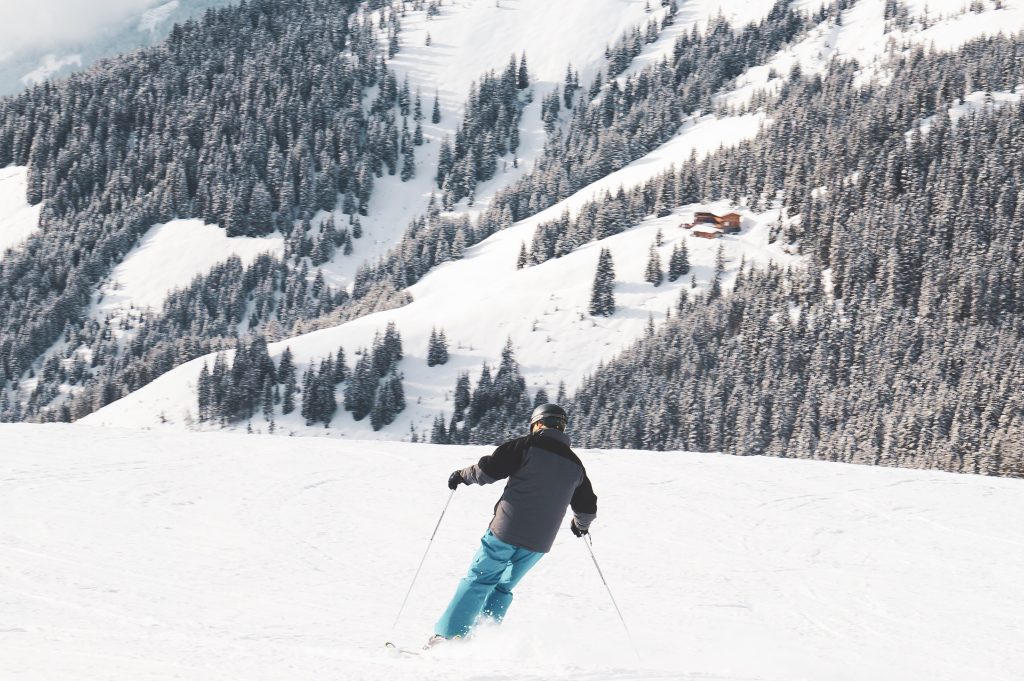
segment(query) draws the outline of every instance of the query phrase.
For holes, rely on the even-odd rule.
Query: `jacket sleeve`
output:
[[[597,511],[597,498],[593,490],[591,482],[584,471],[583,479],[576,489],[572,497],[570,504],[577,526],[587,529],[596,517]]]
[[[468,484],[486,485],[508,477],[517,471],[522,465],[524,451],[528,446],[528,438],[520,438],[505,443],[500,446],[490,455],[483,457],[475,464],[463,469],[461,473],[464,481]]]

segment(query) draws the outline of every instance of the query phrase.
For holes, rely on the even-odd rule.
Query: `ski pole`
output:
[[[422,557],[418,567],[398,613],[392,626],[392,632],[397,626],[400,618],[403,613],[410,595],[417,580],[433,541],[444,517],[446,511],[454,495],[455,491],[453,488],[446,502],[428,543],[427,548]]]
[[[640,656],[625,620],[600,567],[592,548],[592,540],[589,532],[585,537],[586,541],[584,542],[600,577],[607,591],[624,629],[633,651],[639,662]]]

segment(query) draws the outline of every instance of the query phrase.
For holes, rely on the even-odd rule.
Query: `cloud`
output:
[[[167,0],[1,0],[0,5],[0,56],[27,50],[70,48],[76,44],[93,39],[98,33]]]

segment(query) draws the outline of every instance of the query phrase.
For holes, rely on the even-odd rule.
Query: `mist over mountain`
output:
[[[99,59],[158,43],[165,38],[174,24],[200,15],[207,8],[229,4],[230,0],[104,0],[84,3],[77,0],[41,0],[32,3],[8,2],[0,5],[0,95],[16,93],[32,85],[86,68]]]

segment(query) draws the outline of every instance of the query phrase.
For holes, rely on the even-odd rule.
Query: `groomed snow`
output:
[[[375,434],[367,419],[356,423],[349,413],[339,410],[327,431],[321,426],[307,427],[297,412],[276,419],[281,432],[304,432],[335,436],[396,439],[407,436],[412,426],[419,434],[428,431],[437,413],[451,414],[450,394],[459,373],[469,370],[475,383],[482,363],[496,364],[507,338],[511,338],[531,393],[543,386],[552,397],[563,380],[571,393],[601,361],[609,360],[644,333],[651,315],[659,324],[693,276],[703,291],[712,279],[716,249],[722,244],[727,262],[723,284],[729,287],[741,262],[761,266],[770,261],[786,264],[798,261],[777,243],[769,245],[769,235],[778,222],[777,210],[758,215],[743,209],[743,233],[716,241],[695,238],[678,225],[691,219],[693,211],[707,209],[722,213],[738,208],[726,202],[685,206],[666,218],[651,218],[622,233],[596,243],[587,244],[567,256],[521,270],[514,267],[522,243],[529,245],[538,223],[558,217],[565,208],[575,213],[585,202],[606,192],[640,184],[696,154],[697,158],[755,135],[764,120],[760,113],[721,120],[711,116],[686,123],[677,136],[647,156],[589,186],[560,203],[497,234],[467,250],[464,259],[441,264],[410,289],[413,303],[271,345],[270,352],[276,358],[290,346],[300,370],[344,346],[350,366],[355,362],[354,351],[370,346],[373,336],[393,320],[403,337],[405,357],[398,368],[403,372],[407,408],[394,423]],[[204,357],[177,368],[148,385],[84,419],[85,423],[134,427],[164,425],[182,427],[194,423],[196,408],[195,384],[204,363],[212,365],[213,357]],[[693,271],[689,275],[656,288],[643,280],[649,249],[660,229],[665,240],[659,251],[664,270],[674,245],[686,239]],[[588,305],[598,253],[603,246],[611,250],[615,264],[617,312],[610,318],[589,316]],[[446,365],[427,368],[425,360],[428,338],[433,327],[445,329],[452,359]],[[265,429],[261,416],[253,427]]]
[[[26,199],[27,179],[27,168],[20,166],[10,166],[0,169],[0,259],[8,249],[17,247],[38,229],[39,217],[42,205],[29,206]]]
[[[171,289],[186,287],[196,276],[208,273],[213,266],[236,254],[245,265],[251,264],[259,254],[270,253],[280,257],[283,253],[283,239],[278,235],[263,237],[228,237],[223,229],[196,219],[180,219],[153,226],[115,269],[100,289],[92,311],[97,317],[114,316],[130,308],[152,308],[158,312]]]
[[[479,638],[417,658],[392,658],[380,646],[387,637],[415,647],[424,641],[467,566],[501,489],[461,488],[455,493],[396,632],[390,629],[448,494],[446,476],[490,449],[215,434],[159,433],[63,426],[2,425],[0,434],[0,678],[24,681],[188,680],[585,681],[1018,681],[1024,665],[1024,546],[1016,520],[1024,515],[1024,482],[1014,480],[803,461],[679,453],[580,451],[600,500],[592,547],[636,642],[641,660],[635,658],[585,547],[567,531],[521,585],[504,626],[482,630]]]

